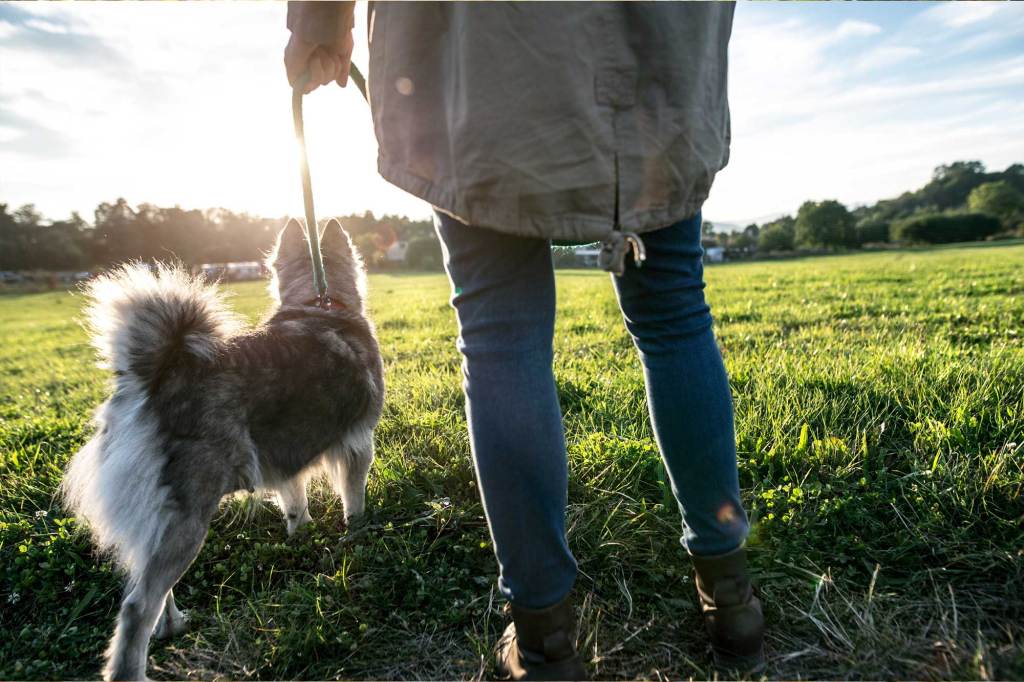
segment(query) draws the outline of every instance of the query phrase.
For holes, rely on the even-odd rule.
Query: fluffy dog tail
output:
[[[101,356],[102,364],[119,376],[137,379],[143,387],[152,390],[158,385],[162,375],[185,355],[207,360],[213,359],[221,343],[237,329],[238,324],[234,316],[226,309],[215,288],[191,276],[179,267],[159,266],[155,273],[145,264],[133,263],[117,268],[88,284],[87,324],[92,334],[92,341]]]
[[[115,395],[96,411],[94,437],[73,456],[60,487],[67,507],[87,523],[100,550],[112,554],[135,581],[141,575],[167,523],[165,508],[169,492],[160,477],[165,457],[155,414],[149,409],[149,400],[162,378],[184,362],[186,354],[211,360],[220,344],[238,327],[213,288],[175,267],[159,267],[155,273],[139,263],[119,267],[93,281],[88,287],[87,323],[102,362],[117,374]]]

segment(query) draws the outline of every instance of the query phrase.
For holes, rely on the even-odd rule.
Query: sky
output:
[[[48,218],[64,218],[74,209],[90,220],[96,204],[123,196],[131,202],[194,208],[221,207],[267,216],[302,213],[288,86],[280,59],[287,36],[284,3],[0,3],[0,201],[15,206],[33,202]],[[739,3],[730,47],[731,161],[718,176],[703,213],[708,220],[744,224],[795,211],[803,201],[835,198],[853,207],[923,186],[935,166],[957,160],[979,160],[996,170],[1024,160],[1024,3]],[[387,184],[376,174],[376,144],[367,106],[354,87],[320,89],[305,101],[306,131],[318,211],[323,216],[369,211],[428,218],[431,209],[422,201]],[[358,3],[355,62],[366,65],[365,3]]]

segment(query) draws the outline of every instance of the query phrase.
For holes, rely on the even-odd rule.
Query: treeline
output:
[[[931,244],[981,240],[995,238],[1024,236],[1024,165],[1015,163],[1002,172],[987,172],[983,164],[976,161],[960,161],[935,168],[931,180],[918,190],[851,210],[838,201],[805,202],[795,216],[787,215],[762,225],[753,224],[736,233],[716,233],[713,225],[705,224],[704,246],[722,246],[730,258],[799,250],[824,250],[849,249],[890,243],[905,244]]]
[[[102,203],[95,209],[92,223],[74,212],[68,220],[48,221],[30,204],[11,211],[7,204],[0,204],[0,271],[46,270],[51,271],[93,270],[132,259],[153,260],[177,259],[188,265],[260,260],[269,249],[285,218],[264,218],[220,208],[203,210],[158,207],[147,203],[133,207],[122,197],[111,203]],[[386,215],[378,218],[371,211],[358,215],[342,216],[341,220],[369,266],[378,267],[388,262],[387,254],[397,242],[407,242],[405,265],[421,268],[440,267],[440,249],[430,221],[413,221],[403,216]]]
[[[738,232],[716,232],[712,222],[705,222],[704,247],[723,246],[727,259],[798,250],[847,249],[889,243],[944,243],[1024,235],[1024,165],[1015,163],[1002,172],[987,172],[982,162],[961,161],[936,168],[930,181],[921,189],[851,210],[836,200],[804,203],[795,216],[786,216],[762,225],[753,224]],[[124,198],[97,206],[90,223],[74,212],[67,220],[48,221],[30,204],[11,211],[7,204],[0,204],[0,271],[48,270],[59,271],[93,270],[131,259],[156,260],[177,259],[189,265],[259,260],[270,247],[285,218],[262,218],[221,208],[203,210],[159,207],[150,204],[130,205]],[[431,222],[369,212],[340,218],[370,268],[397,267],[440,269],[441,251]]]

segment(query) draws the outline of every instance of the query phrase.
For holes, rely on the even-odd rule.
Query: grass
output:
[[[1024,678],[1024,245],[943,249],[710,267],[708,291],[736,402],[741,485],[755,524],[749,547],[768,616],[769,678]],[[150,674],[164,678],[470,678],[492,674],[490,651],[504,624],[494,586],[494,562],[469,456],[447,284],[439,275],[371,276],[372,305],[386,359],[389,392],[369,492],[369,517],[355,529],[343,529],[340,502],[321,490],[312,496],[313,525],[289,540],[278,512],[266,503],[226,502],[201,554],[175,591],[193,626],[185,636],[151,646]],[[686,678],[711,676],[686,553],[678,543],[680,515],[666,494],[646,413],[641,373],[605,276],[594,272],[560,271],[556,372],[570,455],[570,543],[580,562],[581,645],[596,677]],[[66,461],[87,436],[89,411],[104,398],[106,383],[75,320],[81,300],[64,292],[0,297],[0,678],[79,678],[96,676],[120,597],[120,580],[52,497]],[[235,307],[256,319],[267,303],[261,285],[233,286]]]

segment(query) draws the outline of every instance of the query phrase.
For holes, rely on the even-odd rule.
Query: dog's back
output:
[[[375,337],[368,323],[359,313],[325,313],[316,309],[285,309],[279,311],[255,332],[236,338],[222,360],[226,368],[240,384],[238,399],[245,414],[249,433],[258,453],[262,475],[276,479],[290,478],[305,468],[322,453],[373,430],[379,418],[383,401],[383,369]]]

